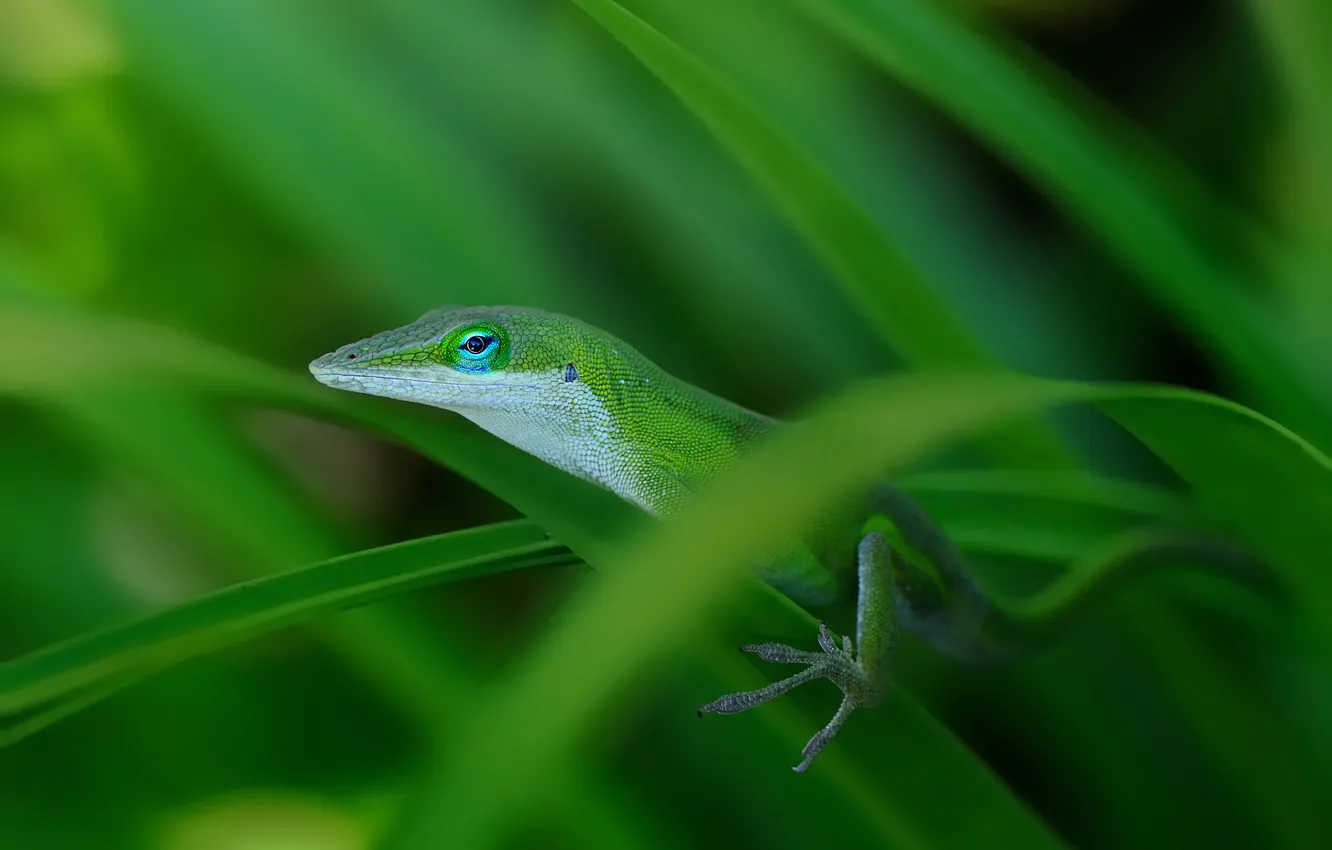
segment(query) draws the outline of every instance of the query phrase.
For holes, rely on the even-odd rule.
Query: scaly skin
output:
[[[557,467],[606,488],[655,516],[670,516],[718,472],[738,460],[776,422],[674,378],[624,342],[577,319],[520,307],[450,308],[433,311],[412,324],[343,347],[313,362],[310,369],[320,381],[335,388],[432,405],[456,411],[495,435]],[[826,604],[836,596],[836,573],[823,566],[831,557],[797,544],[785,547],[757,571],[761,577],[803,603]],[[480,357],[467,357],[460,342],[479,333],[494,338],[493,348]],[[848,560],[844,535],[837,567]]]
[[[566,471],[607,488],[655,516],[669,516],[778,423],[670,376],[622,340],[573,318],[521,307],[444,307],[406,326],[337,349],[309,365],[316,378],[330,387],[443,407],[461,414],[502,439]],[[885,486],[874,494],[862,515],[836,517],[784,545],[755,570],[759,576],[799,601],[819,605],[835,598],[836,576],[846,574],[855,537],[872,511],[893,521],[906,548],[893,547],[882,532],[864,534],[857,551],[859,593],[857,637],[837,642],[824,626],[820,628],[818,653],[772,643],[742,647],[771,662],[807,664],[807,669],[761,690],[725,696],[699,710],[728,714],[746,710],[816,678],[829,678],[843,690],[844,701],[831,722],[808,743],[796,771],[804,771],[855,708],[879,703],[886,687],[888,662],[901,624],[955,655],[971,652],[990,607],[964,570],[960,554],[943,533],[901,492]]]

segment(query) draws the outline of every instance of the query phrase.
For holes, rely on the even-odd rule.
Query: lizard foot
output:
[[[805,669],[785,679],[756,690],[726,695],[698,710],[700,718],[706,713],[735,714],[755,707],[784,694],[807,682],[826,677],[837,685],[844,695],[840,706],[829,723],[811,738],[802,751],[803,761],[792,769],[797,773],[804,772],[819,753],[834,736],[856,708],[876,704],[880,690],[876,669],[868,669],[857,656],[851,638],[844,635],[840,647],[824,622],[820,624],[818,641],[822,652],[805,651],[779,643],[749,644],[740,648],[770,662],[807,665]]]

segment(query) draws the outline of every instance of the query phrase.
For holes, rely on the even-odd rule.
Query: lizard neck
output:
[[[642,384],[636,388],[626,384],[627,391],[611,405],[618,431],[622,436],[621,453],[638,497],[634,500],[657,516],[669,515],[691,500],[713,478],[744,456],[777,422],[663,373],[660,385]]]
[[[570,384],[553,393],[513,399],[513,404],[486,408],[458,408],[457,412],[506,442],[560,469],[610,490],[625,499],[649,510],[626,463],[627,457],[622,429],[606,403],[585,383]]]
[[[537,397],[505,408],[461,409],[457,411],[510,444],[576,476],[606,488],[655,516],[669,515],[686,502],[716,474],[740,458],[775,421],[674,378],[650,364],[617,364],[613,368],[581,371],[579,381],[559,388],[558,396]]]

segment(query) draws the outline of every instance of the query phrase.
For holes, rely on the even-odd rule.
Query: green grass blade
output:
[[[1306,371],[1279,342],[1280,333],[1273,310],[1249,297],[1246,281],[1208,253],[1172,212],[1172,198],[1151,183],[1164,169],[1082,119],[1090,97],[1041,68],[1036,59],[993,37],[984,36],[958,22],[941,6],[921,0],[888,3],[883,0],[823,0],[804,4],[811,14],[902,81],[952,114],[1058,201],[1073,217],[1114,251],[1164,305],[1212,348],[1243,382],[1246,390],[1265,407],[1327,443],[1325,411],[1306,381]]]
[[[1323,650],[1332,650],[1332,573],[1323,567],[1322,554],[1332,550],[1332,525],[1327,520],[1332,507],[1332,461],[1318,449],[1284,427],[1240,405],[1199,393],[1165,388],[1132,392],[1110,387],[1095,390],[1103,398],[1097,403],[1191,484],[1198,507],[1228,527],[1277,571],[1297,606],[1305,612],[1309,627],[1321,636]]]
[[[1285,217],[1286,229],[1298,251],[1292,251],[1293,269],[1277,269],[1277,283],[1284,285],[1286,300],[1283,306],[1309,359],[1326,360],[1328,353],[1323,322],[1332,310],[1332,302],[1326,282],[1332,270],[1332,161],[1326,153],[1332,149],[1332,101],[1327,94],[1332,75],[1332,10],[1324,0],[1249,0],[1255,18],[1266,37],[1271,58],[1284,83],[1284,140],[1285,153],[1278,177],[1300,185]]]
[[[1166,519],[1183,522],[1190,516],[1190,509],[1182,497],[1158,486],[1127,480],[1107,478],[1077,471],[1061,472],[991,469],[965,469],[913,473],[896,479],[897,485],[919,497],[926,497],[930,494],[951,495],[984,495],[998,499],[1033,498],[1075,503],[1144,519]]]
[[[1326,90],[1332,77],[1332,58],[1328,48],[1332,41],[1332,10],[1323,0],[1249,0],[1254,16],[1265,32],[1272,59],[1284,78],[1288,116],[1300,144],[1305,151],[1313,198],[1308,232],[1296,234],[1317,242],[1307,247],[1316,250],[1323,245],[1319,260],[1332,259],[1326,248],[1332,235],[1332,168],[1325,153],[1332,148],[1332,104]]]
[[[0,724],[0,750],[13,746],[42,731],[106,700],[124,690],[165,669],[165,665],[143,667],[117,676],[109,676],[87,687],[80,692],[67,696],[11,725]]]
[[[441,762],[441,771],[422,796],[431,803],[416,810],[419,820],[406,826],[396,847],[464,846],[482,848],[498,843],[506,821],[520,817],[518,809],[544,797],[583,746],[610,696],[630,686],[647,664],[680,647],[743,582],[739,565],[761,554],[766,545],[840,497],[868,485],[894,461],[902,462],[922,451],[1041,398],[1031,384],[1023,397],[1008,381],[934,383],[908,380],[883,392],[880,402],[896,405],[897,416],[884,417],[876,404],[850,440],[858,449],[867,431],[874,431],[875,450],[863,460],[839,438],[835,448],[824,436],[851,404],[825,411],[821,418],[785,430],[674,520],[650,531],[648,539],[609,558],[588,560],[605,575],[570,605],[527,661],[503,682],[479,710],[475,726]],[[969,797],[966,804],[995,809],[990,816],[1037,846],[1059,845],[1007,792],[991,780],[987,794]],[[888,797],[879,805],[898,809],[899,833],[914,834],[910,807]],[[903,728],[900,734],[942,741],[947,738],[927,729]],[[917,846],[951,846],[925,836],[911,842]],[[791,605],[787,614],[808,623],[808,616]],[[534,705],[542,705],[540,724],[530,722]],[[580,687],[566,686],[572,675]],[[857,396],[864,408],[868,393]]]
[[[898,246],[883,235],[873,221],[809,154],[784,135],[740,94],[669,39],[613,0],[574,0],[582,8],[670,88],[742,165],[826,266],[848,297],[877,325],[886,340],[910,362],[921,368],[992,367],[992,358]],[[995,450],[1016,465],[1061,466],[1069,461],[1051,430],[1034,422],[1013,430]]]
[[[407,542],[337,558],[299,570],[226,588],[122,626],[70,640],[0,665],[0,714],[12,714],[73,693],[108,678],[159,665],[168,658],[172,663],[334,610],[344,609],[427,584],[465,579],[540,563],[571,559],[566,549],[529,521],[515,521]]]
[[[1108,539],[1143,524],[1159,524],[1177,528],[1198,526],[1200,520],[1184,499],[1159,487],[1128,481],[1108,479],[1077,472],[1068,473],[997,470],[953,470],[910,474],[894,482],[918,501],[964,551],[1042,561],[1061,565],[1082,557]],[[1005,576],[993,576],[1002,586]],[[987,585],[992,575],[983,570]]]
[[[467,286],[483,279],[494,297],[517,303],[541,303],[549,291],[551,263],[540,260],[515,206],[503,204],[504,192],[498,180],[487,178],[477,155],[403,104],[391,81],[372,73],[373,55],[356,51],[302,7],[254,0],[209,0],[164,6],[141,0],[118,0],[108,5],[130,55],[175,108],[207,130],[246,178],[328,250],[346,258],[361,273],[345,279],[361,288],[364,304],[396,316],[401,309],[419,312],[466,296]]]
[[[0,302],[0,345],[6,357],[0,358],[0,387],[6,394],[41,400],[57,399],[106,385],[142,383],[145,379],[158,384],[186,383],[220,392],[314,408],[328,407],[326,394],[310,382],[257,361],[161,326],[120,318],[114,320],[58,306]],[[24,352],[43,351],[42,368],[36,370]]]
[[[466,846],[489,846],[521,801],[539,798],[590,734],[607,701],[704,622],[740,584],[738,566],[758,556],[789,529],[814,519],[820,510],[872,485],[895,465],[1024,411],[1072,401],[1095,401],[1106,406],[1196,486],[1235,504],[1274,502],[1319,528],[1304,535],[1332,535],[1332,465],[1311,447],[1251,411],[1203,394],[1164,388],[1053,383],[1013,376],[900,379],[870,382],[822,407],[814,416],[776,436],[675,521],[653,531],[649,539],[607,563],[589,559],[607,575],[570,606],[531,659],[496,688],[472,733],[453,751],[428,798],[460,801],[458,806],[438,807],[406,830],[402,847],[426,846],[447,836]],[[1287,548],[1273,566],[1303,605],[1308,628],[1326,628],[1327,578],[1306,566],[1328,546],[1295,552]],[[1268,464],[1282,458],[1278,475],[1256,480],[1231,464],[1237,427]],[[1142,411],[1185,408],[1221,440],[1198,439],[1197,427],[1180,432],[1171,417],[1152,418]],[[1236,527],[1245,541],[1261,551],[1278,551],[1267,535],[1285,528]],[[1042,831],[1014,804],[1009,825],[1038,841]],[[575,670],[584,671],[577,690],[562,685]],[[542,704],[542,724],[527,722],[534,704]],[[1191,461],[1210,454],[1209,475]],[[899,729],[907,738],[924,730]]]
[[[824,261],[853,300],[881,327],[884,337],[908,359],[921,366],[986,366],[990,359],[946,303],[895,245],[879,233],[872,222],[812,159],[781,134],[738,93],[726,86],[710,71],[675,44],[612,0],[576,0],[577,4],[636,56],[686,104],[744,166]]]

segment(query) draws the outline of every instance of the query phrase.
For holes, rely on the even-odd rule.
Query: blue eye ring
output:
[[[511,361],[512,351],[508,329],[497,323],[487,322],[476,322],[454,328],[443,337],[437,350],[432,357],[446,366],[468,372],[486,372],[503,370]]]
[[[463,357],[474,360],[482,359],[492,352],[499,344],[498,337],[482,332],[476,332],[465,337],[458,345],[458,350]]]

